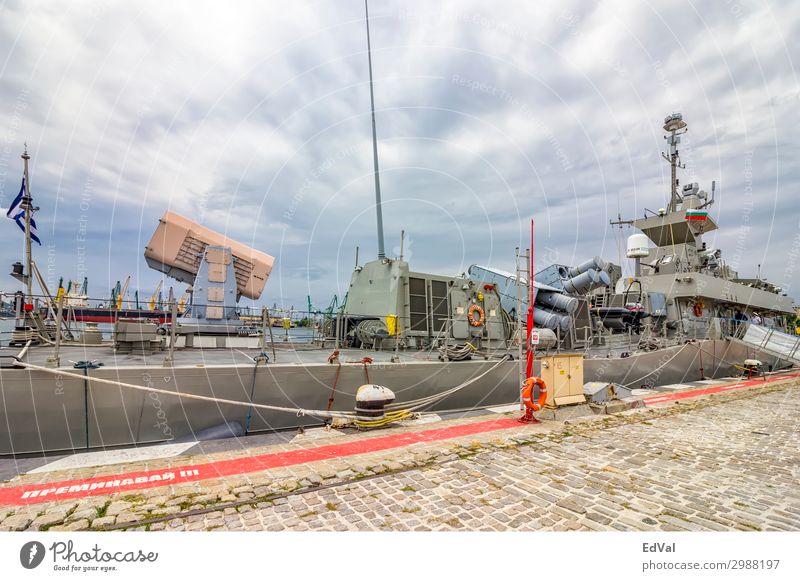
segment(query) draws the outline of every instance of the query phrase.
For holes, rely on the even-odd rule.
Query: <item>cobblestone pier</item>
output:
[[[594,416],[562,422],[551,421],[457,438],[261,471],[233,477],[67,501],[0,507],[0,530],[265,530],[269,531],[348,530],[422,531],[437,530],[535,530],[800,531],[800,381],[790,380],[608,416]],[[20,476],[4,483],[3,487],[87,477],[210,461],[210,455],[119,466]],[[286,451],[385,435],[384,431],[325,439],[312,438],[269,448]],[[265,451],[243,450],[214,455],[214,459],[246,456]],[[486,421],[483,417],[440,422],[447,425]],[[398,430],[421,430],[419,425]]]

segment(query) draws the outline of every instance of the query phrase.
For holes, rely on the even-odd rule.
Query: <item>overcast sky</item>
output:
[[[754,276],[760,262],[763,275],[800,297],[800,95],[796,66],[800,56],[800,10],[788,1],[608,2],[561,0],[550,2],[439,2],[373,0],[370,5],[377,118],[387,255],[398,255],[401,228],[406,230],[406,255],[416,271],[457,274],[474,262],[514,270],[514,246],[528,247],[530,216],[535,217],[537,267],[554,262],[574,264],[596,254],[620,263],[620,245],[632,231],[613,231],[609,219],[638,217],[667,203],[669,166],[661,160],[663,117],[680,110],[690,127],[683,144],[683,183],[697,180],[706,191],[716,179],[718,200],[710,212],[722,229],[706,237],[743,276]],[[132,286],[149,295],[160,276],[146,266],[141,253],[163,211],[170,209],[277,257],[263,296],[264,302],[304,307],[308,293],[318,307],[345,293],[359,245],[362,263],[377,254],[364,6],[359,0],[328,2],[56,2],[3,1],[0,10],[0,207],[6,207],[20,189],[22,142],[28,143],[41,246],[34,249],[36,260],[49,282],[88,275],[92,297],[105,298],[116,281],[132,275]],[[22,256],[22,235],[10,220],[0,228],[0,271]],[[0,289],[15,290],[13,278],[5,277]]]

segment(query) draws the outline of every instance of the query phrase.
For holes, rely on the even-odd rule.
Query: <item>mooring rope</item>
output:
[[[308,416],[320,418],[344,418],[354,420],[357,412],[345,411],[314,410],[296,407],[288,407],[240,401],[188,393],[134,384],[87,375],[73,373],[65,370],[45,367],[19,360],[26,354],[29,344],[24,349],[17,355],[15,365],[19,367],[65,377],[69,377],[95,383],[166,395],[200,401],[274,411],[292,413],[298,416]],[[495,369],[507,359],[503,358],[498,363],[479,375],[461,384],[439,394],[404,403],[397,403],[386,407],[387,412],[401,410],[409,412],[420,407],[427,405],[465,388],[479,380]]]
[[[136,390],[208,402],[291,413],[301,416],[309,416],[323,418],[341,417],[354,418],[355,412],[312,410],[308,409],[287,407],[239,401],[187,393],[139,385],[91,376],[84,376],[60,369],[49,368],[21,361],[17,361],[14,365],[63,377],[68,377],[116,387],[123,387]]]
[[[409,411],[418,409],[442,399],[471,385],[484,377],[496,369],[505,362],[509,360],[507,354],[491,367],[479,375],[461,384],[443,392],[408,402],[390,404],[384,407],[387,411],[392,410],[404,409]]]
[[[689,343],[686,343],[671,357],[665,361],[660,365],[639,378],[635,380],[627,382],[629,383],[620,384],[624,387],[629,387],[634,384],[651,375],[665,366],[679,355],[686,347],[690,345]],[[653,350],[649,353],[655,353]]]

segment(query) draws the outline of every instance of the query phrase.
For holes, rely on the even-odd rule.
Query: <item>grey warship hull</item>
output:
[[[93,377],[192,395],[302,409],[325,410],[331,397],[333,410],[353,411],[357,387],[369,382],[392,387],[400,403],[439,393],[491,370],[484,378],[424,409],[429,412],[453,412],[515,403],[519,397],[518,361],[479,358],[448,363],[418,354],[402,354],[399,362],[391,362],[389,353],[355,350],[343,351],[341,367],[327,362],[328,350],[280,350],[277,361],[255,366],[247,348],[177,351],[174,366],[163,366],[163,356],[115,358],[109,348],[70,347],[64,350],[63,359],[104,360],[105,366],[85,371]],[[236,422],[250,433],[291,429],[323,423],[320,418],[206,401],[97,383],[65,374],[84,373],[71,366],[60,368],[63,374],[17,368],[0,368],[0,419],[7,427],[0,434],[0,455],[15,455],[148,444],[192,437],[198,432],[228,422]],[[733,363],[755,356],[777,369],[789,363],[730,340],[706,340],[625,357],[602,357],[584,360],[585,380],[610,381],[633,387],[650,387],[737,374]],[[32,349],[24,360],[43,366],[48,350]],[[365,367],[360,358],[369,356],[375,360]]]

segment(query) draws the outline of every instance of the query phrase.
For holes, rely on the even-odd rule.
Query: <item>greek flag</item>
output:
[[[7,212],[7,217],[11,219],[15,219],[15,217],[19,212],[23,212],[20,206],[21,206],[25,190],[25,181],[23,176],[22,185],[20,191],[16,198],[13,201]]]
[[[21,188],[19,193],[15,199],[12,202],[6,214],[8,218],[14,220],[23,232],[25,231],[25,210],[21,208],[22,203],[25,192],[25,180],[23,176]],[[31,239],[40,245],[41,245],[35,221],[31,216],[30,225]]]

